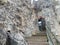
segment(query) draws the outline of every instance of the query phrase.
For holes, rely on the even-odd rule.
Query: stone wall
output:
[[[39,32],[39,31],[38,27],[37,22],[38,17],[41,16],[45,17],[46,21],[52,23],[50,24],[54,24],[55,19],[56,21],[55,17],[56,19],[55,15],[55,11],[54,13],[55,9],[53,9],[54,5],[52,0],[47,1],[43,0],[39,0],[43,3],[40,4],[39,2],[40,6],[39,9],[37,13],[36,14],[34,8],[33,10],[33,5],[31,5],[31,1],[29,0],[8,0],[8,1],[6,4],[5,2],[3,6],[1,3],[0,8],[0,31],[1,29],[3,33],[4,31],[5,35],[7,34],[5,33],[9,30],[12,32],[10,33],[16,32],[14,33],[22,31],[24,33],[25,37],[33,36],[31,35]],[[0,35],[0,36],[4,36],[2,35]],[[5,41],[6,39],[6,38],[5,36]],[[58,15],[58,17],[59,17],[59,16]],[[3,40],[2,39],[2,41],[3,41]],[[4,45],[4,44],[3,43],[3,45]]]
[[[29,7],[31,6],[29,4],[30,4],[30,2],[28,2],[28,0],[24,0],[22,1],[22,0],[8,0],[8,2],[7,3],[4,3],[4,5],[2,5],[2,4],[0,5],[0,31],[1,33],[0,33],[0,43],[1,45],[5,45],[6,41],[7,34],[6,33],[7,33],[7,31],[11,31],[11,33],[15,34],[13,32],[15,32],[17,34],[17,33],[20,33],[21,36],[21,32],[20,31],[24,32],[24,34],[25,36],[31,36],[31,32],[34,29],[32,27],[33,27],[32,23],[29,23],[32,22],[31,14],[32,15],[31,9]],[[25,45],[22,41],[23,44]],[[27,3],[25,4],[25,3]],[[6,34],[4,35],[4,34]],[[27,5],[28,4],[28,5]],[[31,19],[31,20],[30,19]],[[6,35],[6,36],[5,35]],[[23,37],[23,36],[22,37]],[[23,40],[24,41],[24,40]]]
[[[0,33],[1,31],[0,38],[1,36],[0,40],[0,44],[3,45],[5,45],[6,41],[7,34],[6,34],[8,30],[9,31],[12,31],[10,32],[14,34],[14,31],[16,34],[22,31],[23,32],[25,37],[33,36],[32,35],[33,31],[35,34],[37,29],[36,27],[36,23],[34,22],[36,22],[35,17],[36,19],[35,15],[35,11],[34,13],[32,9],[31,10],[31,5],[29,0],[8,0],[8,2],[3,4],[4,3],[0,4]],[[4,33],[5,35],[3,35]],[[6,35],[6,37],[4,36]],[[6,1],[7,0],[5,0],[5,1]],[[22,35],[22,37],[23,37],[23,36]],[[4,41],[4,42],[3,43],[3,41]]]

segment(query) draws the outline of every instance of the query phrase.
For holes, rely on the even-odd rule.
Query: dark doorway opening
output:
[[[46,25],[45,18],[41,17],[38,19],[38,26],[40,31],[46,31]]]

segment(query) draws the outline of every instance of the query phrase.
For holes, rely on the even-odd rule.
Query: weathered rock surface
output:
[[[28,45],[26,41],[22,35],[21,33],[17,33],[13,32],[14,33],[8,33],[9,37],[7,37],[6,45],[10,45],[8,44],[15,45]],[[10,40],[9,41],[9,39],[10,39]]]
[[[2,39],[0,40],[1,45],[4,45],[6,41],[6,36],[5,35],[6,35],[6,33],[9,29],[11,32],[19,32],[20,30],[25,33],[24,34],[26,38],[26,36],[29,37],[29,36],[32,36],[32,33],[40,32],[38,31],[38,27],[37,27],[37,20],[36,19],[37,17],[36,17],[36,14],[33,9],[31,8],[33,6],[31,5],[31,1],[30,0],[8,0],[8,2],[3,5],[0,5],[0,30],[2,30],[0,34],[0,37],[4,37],[4,40]],[[52,0],[39,0],[39,3],[37,3],[37,7],[38,7],[38,9],[41,9],[41,10],[38,10],[39,12],[37,14],[39,16],[41,15],[44,16],[47,22],[49,22],[54,25],[55,17],[54,16],[55,16],[55,13],[52,7],[53,7],[54,4],[53,4],[53,1]],[[59,19],[56,20],[60,21],[59,19],[60,19],[59,15],[60,13],[58,13],[59,11],[57,12],[58,14]],[[17,37],[16,38],[18,38],[18,35],[16,35]],[[2,42],[3,40],[4,42]],[[5,32],[3,33],[3,32]],[[5,35],[4,34],[5,33]],[[41,3],[40,3],[41,2]],[[13,33],[14,34],[14,33]],[[3,35],[4,35],[4,36]],[[23,36],[22,36],[23,37]],[[5,41],[4,41],[5,40]]]
[[[31,16],[31,12],[30,12],[30,9],[28,7],[23,4],[23,2],[21,0],[10,0],[6,3],[4,5],[0,5],[0,32],[2,32],[0,33],[0,45],[5,45],[6,42],[6,37],[7,37],[7,35],[6,32],[9,30],[10,30],[11,32],[18,32],[19,30],[21,30],[26,33],[25,30],[28,29],[27,27],[29,24],[27,25],[28,22],[30,21],[30,18],[28,17]],[[26,42],[24,41],[24,37],[22,36],[20,38],[23,37],[23,39],[22,38],[23,42],[20,40],[21,42],[18,45],[20,45],[20,44],[22,45],[26,45],[26,44],[24,44]],[[17,37],[16,38],[20,36],[17,35]],[[4,34],[3,32],[5,32],[5,35]],[[31,34],[30,32],[28,35]],[[29,27],[29,30],[30,30],[30,27]],[[22,42],[23,44],[21,44]],[[21,5],[20,2],[21,2]],[[28,2],[28,3],[30,3]],[[28,16],[28,15],[30,15]],[[29,19],[27,20],[27,19]],[[13,33],[14,34],[14,33]],[[21,34],[20,34],[21,35]],[[6,36],[5,35],[6,35]],[[17,42],[18,42],[18,41]]]
[[[5,45],[6,41],[6,36],[7,36],[5,32],[2,32],[4,31],[0,29],[0,45]]]
[[[33,30],[37,30],[35,22],[37,21],[36,21],[34,16],[36,15],[33,15],[32,9],[31,9],[31,4],[29,0],[8,0],[8,2],[3,5],[0,5],[0,29],[5,32],[5,33],[10,30],[11,32],[19,32],[20,30],[22,30],[22,32],[24,32],[25,38],[26,36],[28,37],[32,35],[32,32]],[[1,39],[1,40],[0,40],[2,43],[1,43],[1,45],[4,45],[5,43],[4,42],[6,42],[6,37],[4,37],[5,41]],[[6,36],[2,34],[0,35],[2,37],[2,36]],[[34,20],[33,17],[34,17]],[[4,42],[1,41],[4,41]],[[34,32],[35,33],[35,32]],[[7,34],[6,34],[7,35]],[[23,42],[22,43],[23,43]]]

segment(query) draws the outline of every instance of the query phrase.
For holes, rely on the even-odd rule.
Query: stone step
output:
[[[39,41],[47,41],[46,38],[48,37],[40,36],[35,36],[33,37],[27,38],[27,40],[32,41],[36,41],[34,42]]]
[[[38,33],[32,36],[44,36],[45,35],[46,37],[46,31],[42,31]]]
[[[31,36],[33,37],[26,38],[27,41],[29,45],[48,45],[47,39],[46,32],[41,32],[36,35]]]
[[[33,36],[31,37],[26,39],[29,45],[48,45],[47,38],[46,36]]]
[[[48,45],[48,43],[46,42],[42,42],[38,43],[27,43],[30,45]]]

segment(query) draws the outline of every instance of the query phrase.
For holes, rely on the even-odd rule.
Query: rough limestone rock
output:
[[[31,1],[30,0],[8,0],[8,2],[3,5],[0,5],[0,30],[2,30],[2,32],[4,32],[6,34],[7,31],[10,30],[11,32],[18,32],[21,31],[24,32],[24,34],[25,36],[29,37],[29,36],[32,36],[32,34],[33,32],[36,33],[38,29],[37,27],[37,17],[36,17],[36,13],[34,11],[36,11],[31,8],[33,6],[31,5]],[[53,23],[54,24],[52,21],[53,21],[52,19],[54,19],[55,22],[55,17],[54,17],[55,15],[54,11],[53,11],[52,6],[55,5],[52,3],[52,0],[39,0],[39,3],[38,4],[40,4],[39,6],[40,6],[39,9],[41,9],[41,10],[38,10],[39,12],[37,13],[38,16],[40,16],[40,13],[43,13],[41,15],[43,15],[44,17],[47,17],[45,19],[49,19],[47,21],[51,22],[51,25]],[[1,43],[1,45],[4,45],[6,41],[6,37],[4,37],[4,40],[1,39],[0,43]],[[19,35],[18,34],[16,35],[17,37],[16,38],[18,38],[19,35],[21,35],[19,34]],[[0,36],[3,37],[3,34],[1,33],[1,35]],[[4,42],[2,42],[3,40]],[[23,43],[24,41],[22,42]],[[41,4],[40,3],[41,2]],[[42,11],[40,12],[40,11]],[[19,40],[17,39],[17,40]],[[39,31],[38,31],[39,32]],[[14,33],[13,33],[14,34]],[[5,36],[5,35],[4,35]],[[4,40],[5,40],[5,41]],[[18,41],[17,41],[18,42]]]
[[[9,33],[5,32],[2,30],[0,30],[0,45],[9,45],[7,44],[16,45],[28,45],[28,43],[26,41],[22,32],[18,33],[20,32],[16,33],[18,32],[13,32]]]
[[[14,31],[19,30],[23,30],[21,31],[25,32],[25,30],[30,29],[28,30],[34,30],[33,27],[32,23],[33,24],[32,16],[32,12],[30,8],[30,2],[27,0],[21,1],[23,0],[8,0],[8,2],[6,4],[2,5],[0,5],[0,11],[1,9],[0,14],[0,18],[1,16],[0,21],[0,23],[4,23],[4,28],[2,28],[6,31],[9,30],[13,30],[11,31],[16,30]],[[28,5],[27,6],[27,4],[28,4]],[[27,32],[28,32],[28,31],[27,30]],[[30,32],[31,32],[32,31],[30,31]]]
[[[0,4],[3,4],[8,2],[8,0],[0,0]]]
[[[25,6],[21,0],[12,0],[14,1],[10,0],[8,2],[3,5],[0,5],[0,30],[3,30],[1,31],[0,32],[1,32],[0,35],[0,43],[1,45],[5,45],[6,41],[6,39],[5,35],[2,35],[4,34],[3,31],[6,33],[9,29],[11,32],[16,32],[20,30],[22,30],[24,33],[25,31],[26,30],[28,25],[26,24],[28,23],[30,18],[27,17],[30,17],[27,15],[31,15],[30,9],[26,6]],[[24,39],[22,43],[25,45],[23,42],[24,42]],[[28,18],[28,21],[27,20],[26,18]],[[20,3],[21,1],[21,5]],[[26,11],[25,12],[25,10],[26,10]],[[24,21],[25,21],[25,22],[24,23]],[[22,25],[22,23],[23,23],[23,24]],[[29,26],[29,28],[30,28],[30,27]],[[28,32],[28,31],[27,30],[27,32]],[[28,35],[29,35],[29,34],[28,33]],[[17,36],[18,38],[18,35]],[[21,40],[20,39],[20,41],[21,41]],[[3,43],[3,41],[4,41],[4,42]],[[21,43],[21,45],[22,45],[22,44]]]
[[[19,33],[12,32],[14,33],[8,33],[9,37],[10,38],[7,37],[6,45],[10,44],[13,45],[28,45],[26,41],[23,36]],[[10,39],[10,40],[7,39],[11,38]],[[9,41],[9,42],[8,43],[8,41]]]
[[[0,45],[5,45],[6,41],[6,36],[7,36],[5,32],[4,31],[0,29]]]
[[[28,36],[26,37],[32,36],[32,31],[35,32],[32,30],[37,30],[35,22],[36,22],[35,17],[33,20],[33,18],[35,15],[34,16],[32,11],[34,10],[31,9],[31,5],[30,0],[8,0],[8,2],[3,5],[0,5],[0,30],[4,31],[6,33],[7,31],[16,32],[22,31],[24,33],[25,37]],[[4,45],[6,43],[3,43],[6,42],[7,41],[2,40],[2,38],[0,41],[3,41],[4,41],[4,42],[2,42],[2,43],[0,42],[2,44],[0,45]],[[0,36],[3,36],[2,33]],[[6,37],[4,37],[5,39],[6,40]],[[7,35],[8,34],[6,34],[6,35]],[[5,36],[5,35],[4,34],[4,36]],[[23,43],[23,42],[22,41],[22,43]]]

